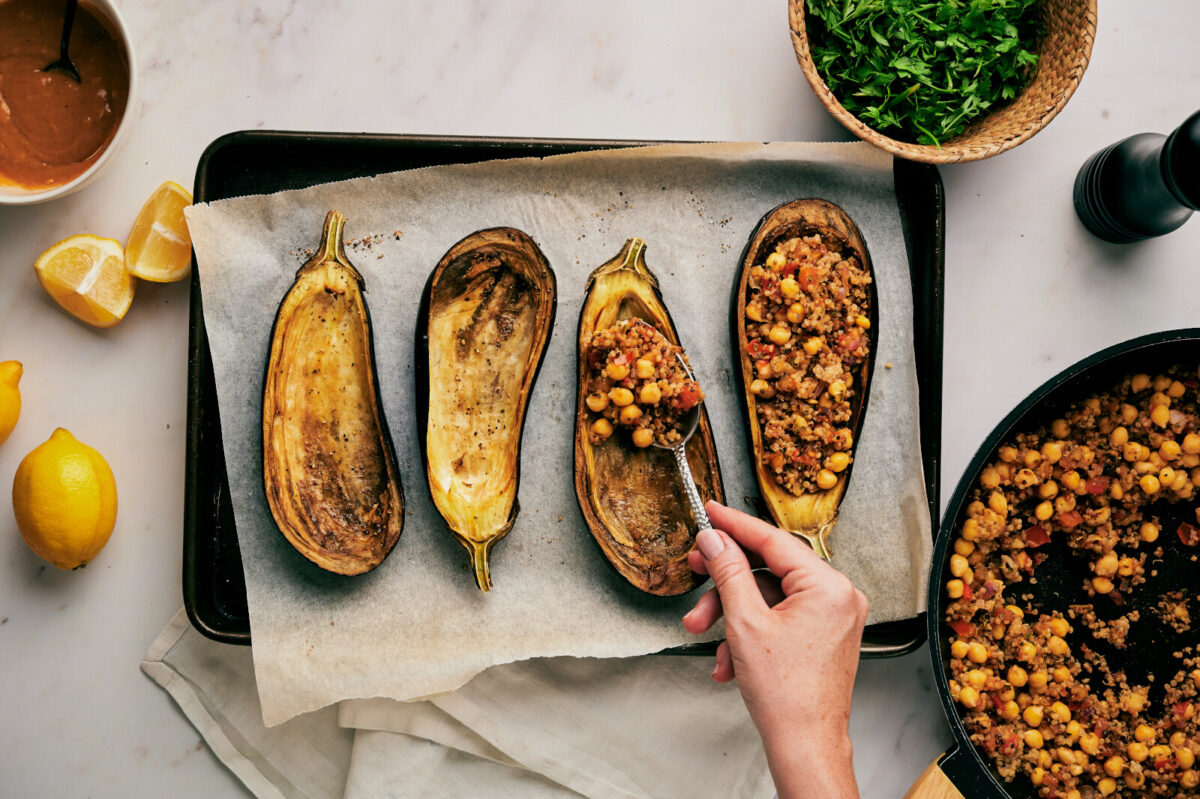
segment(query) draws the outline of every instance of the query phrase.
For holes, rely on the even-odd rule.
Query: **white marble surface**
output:
[[[23,360],[25,413],[0,455],[0,484],[6,492],[21,456],[62,425],[106,455],[117,477],[121,503],[117,529],[105,552],[84,571],[66,574],[42,565],[22,544],[9,509],[0,509],[0,789],[4,796],[239,796],[245,789],[216,761],[167,697],[137,670],[141,654],[182,603],[181,584],[187,310],[187,285],[141,286],[127,320],[111,331],[88,330],[59,311],[37,286],[30,264],[47,245],[79,231],[123,238],[142,201],[164,178],[190,185],[200,152],[222,133],[245,128],[648,139],[816,140],[848,138],[815,101],[794,61],[782,2],[511,2],[269,2],[124,0],[119,2],[139,49],[145,91],[137,129],[127,149],[100,180],[79,194],[46,206],[0,210],[0,358]],[[1161,0],[1155,3],[1105,2],[1090,70],[1069,106],[1044,132],[1014,151],[989,161],[942,169],[948,196],[943,447],[944,498],[989,429],[1032,388],[1083,355],[1139,333],[1200,324],[1200,292],[1195,291],[1200,220],[1165,238],[1133,247],[1109,246],[1089,237],[1074,219],[1069,191],[1075,171],[1086,155],[1120,137],[1144,130],[1167,131],[1196,109],[1200,59],[1193,39],[1200,13],[1193,0]],[[933,687],[927,649],[902,658],[862,664],[851,723],[860,783],[865,797],[898,797],[950,740]]]

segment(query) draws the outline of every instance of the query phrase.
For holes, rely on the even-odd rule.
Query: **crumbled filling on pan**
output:
[[[1200,509],[1193,509],[1200,480],[1200,410],[1197,372],[1174,368],[1161,375],[1135,374],[1108,391],[1079,402],[1046,427],[1018,435],[998,448],[993,461],[981,471],[953,546],[946,585],[950,691],[972,740],[1005,780],[1023,780],[1044,799],[1093,799],[1098,796],[1200,798],[1200,730],[1197,711],[1200,691],[1200,654],[1194,641],[1180,635],[1190,629],[1190,590],[1153,596],[1156,575],[1168,557],[1177,568],[1196,568],[1200,537],[1192,521],[1177,521],[1179,511],[1200,523]],[[1112,668],[1100,650],[1129,651],[1128,636],[1141,624],[1161,624],[1162,670],[1136,685],[1121,668]],[[1020,590],[1055,575],[1071,575],[1073,565],[1045,554],[1053,540],[1067,544],[1060,558],[1081,559],[1080,594],[1091,600],[1066,607],[1037,607],[1032,594]],[[1151,612],[1124,609],[1136,599]],[[1165,529],[1166,507],[1174,521]]]
[[[689,375],[686,356],[681,347],[670,342],[656,327],[641,319],[629,319],[594,334],[588,343],[590,374],[585,403],[593,418],[589,426],[589,438],[594,445],[609,438],[617,427],[627,428],[634,446],[645,447],[656,441],[663,446],[673,446],[681,440],[681,421],[704,397],[698,383]]]
[[[755,396],[756,414],[762,437],[762,464],[778,483],[795,496],[833,487],[852,461],[853,436],[852,424],[863,368],[870,346],[869,272],[849,248],[814,234],[783,240],[760,263],[751,267],[746,293],[745,316],[747,351],[755,371],[748,390]]]

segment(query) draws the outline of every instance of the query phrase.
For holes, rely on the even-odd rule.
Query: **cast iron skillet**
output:
[[[930,650],[938,692],[956,743],[921,775],[906,795],[906,799],[1004,799],[1037,799],[1036,789],[1022,777],[1005,784],[987,758],[970,741],[948,687],[949,631],[944,619],[949,556],[968,503],[969,494],[983,468],[994,460],[997,448],[1019,432],[1028,431],[1050,422],[1070,405],[1095,393],[1113,388],[1125,374],[1140,372],[1151,374],[1177,363],[1195,369],[1200,363],[1200,327],[1152,334],[1109,347],[1071,366],[1038,388],[999,423],[976,453],[957,486],[944,516],[931,562],[927,619]],[[1200,577],[1200,568],[1186,558],[1189,553],[1174,534],[1179,522],[1192,518],[1196,502],[1157,502],[1150,509],[1160,517],[1163,532],[1157,542],[1165,550],[1161,562],[1150,556],[1146,565],[1159,573],[1130,596],[1122,609],[1104,597],[1089,598],[1082,585],[1089,573],[1083,559],[1069,556],[1062,536],[1052,536],[1052,541],[1038,550],[1051,556],[1036,572],[1037,584],[1021,583],[1020,594],[1033,593],[1033,604],[1045,613],[1055,607],[1065,612],[1070,604],[1092,603],[1101,618],[1111,618],[1137,607],[1142,610],[1140,621],[1132,625],[1126,650],[1107,648],[1085,631],[1074,630],[1066,639],[1074,646],[1084,642],[1107,657],[1111,669],[1124,668],[1131,684],[1146,684],[1145,675],[1152,671],[1175,673],[1179,666],[1170,654],[1181,645],[1200,643],[1200,630],[1176,635],[1148,611],[1164,592],[1188,588],[1189,596]],[[1150,687],[1151,706],[1161,707],[1163,678]],[[1065,568],[1048,568],[1050,563],[1065,564]]]

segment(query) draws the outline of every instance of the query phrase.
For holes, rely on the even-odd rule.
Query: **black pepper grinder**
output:
[[[1074,186],[1074,202],[1078,215],[1087,228],[1098,237],[1114,243],[1130,243],[1165,234],[1182,226],[1195,210],[1200,209],[1200,110],[1167,136],[1155,133],[1140,133],[1117,142],[1091,156],[1078,171]]]

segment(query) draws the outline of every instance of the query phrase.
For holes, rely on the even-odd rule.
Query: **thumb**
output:
[[[746,556],[737,543],[722,531],[714,529],[704,529],[697,534],[696,542],[708,572],[714,582],[727,617],[731,614],[739,615],[768,608],[759,590]]]

